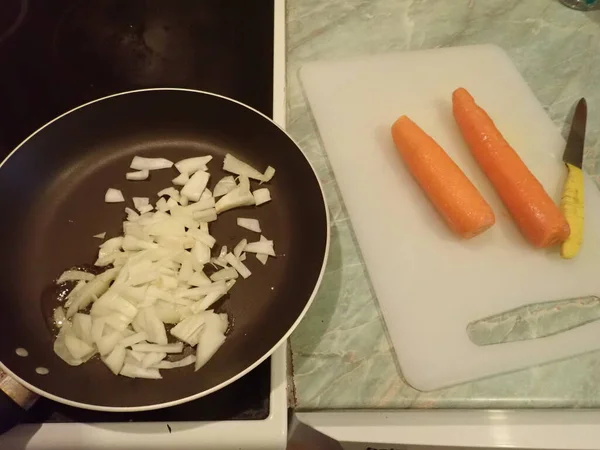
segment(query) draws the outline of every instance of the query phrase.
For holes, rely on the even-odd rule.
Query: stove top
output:
[[[49,120],[87,101],[122,91],[154,87],[179,87],[210,91],[237,99],[272,117],[274,113],[274,84],[280,84],[283,98],[283,82],[274,80],[274,11],[277,1],[235,2],[235,6],[221,0],[179,0],[175,2],[160,0],[3,0],[0,22],[0,153],[0,160],[30,134]],[[259,420],[269,417],[269,397],[272,383],[271,364],[270,359],[249,374],[215,394],[177,407],[140,413],[102,413],[77,409],[42,399],[34,406],[29,417],[30,423],[82,422],[86,423],[188,421]]]
[[[273,41],[274,3],[269,1],[232,3],[219,0],[93,0],[3,0],[0,29],[0,156],[4,155],[37,128],[58,115],[88,101],[121,91],[154,87],[181,87],[210,91],[234,98],[255,108],[269,116],[273,114]]]

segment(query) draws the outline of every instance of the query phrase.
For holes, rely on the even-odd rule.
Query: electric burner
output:
[[[283,124],[285,115],[284,0],[230,3],[219,0],[54,0],[4,0],[0,19],[0,159],[4,157],[36,129],[61,114],[88,101],[118,92],[151,87],[179,87],[214,92],[243,102]],[[48,449],[53,448],[169,448],[206,448],[283,448],[286,434],[286,350],[284,346],[267,361],[231,385],[206,397],[176,407],[137,413],[104,413],[73,408],[41,398],[29,412],[27,422],[0,438],[0,448]]]

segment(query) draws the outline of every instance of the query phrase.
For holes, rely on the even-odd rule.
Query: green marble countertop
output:
[[[554,121],[566,136],[565,119],[576,100],[584,95],[588,100],[589,116],[585,167],[589,173],[600,174],[600,12],[584,13],[571,10],[553,0],[287,0],[288,96],[288,129],[312,161],[323,183],[332,218],[331,252],[321,289],[305,319],[291,338],[297,406],[301,410],[360,408],[477,408],[600,407],[600,352],[433,392],[422,393],[413,389],[404,382],[391,347],[348,217],[299,84],[298,71],[305,62],[377,53],[488,43],[497,44],[506,50]]]

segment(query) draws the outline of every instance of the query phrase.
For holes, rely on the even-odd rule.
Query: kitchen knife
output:
[[[561,244],[561,257],[568,259],[573,258],[578,252],[582,244],[584,219],[584,182],[582,168],[587,115],[587,106],[585,98],[581,98],[577,104],[563,157],[568,172],[561,199],[561,209],[570,227],[570,234],[566,241]]]

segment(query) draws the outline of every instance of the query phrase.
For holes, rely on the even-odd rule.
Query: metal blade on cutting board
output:
[[[584,145],[587,117],[587,104],[585,98],[581,98],[577,104],[573,118],[571,128],[568,137],[567,142],[563,156],[563,161],[573,165],[581,169],[583,161]]]

